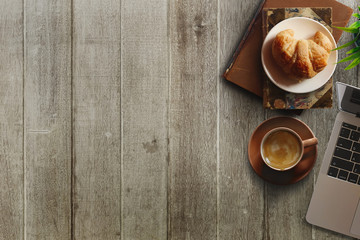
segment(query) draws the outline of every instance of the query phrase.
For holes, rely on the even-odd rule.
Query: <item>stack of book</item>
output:
[[[313,92],[302,94],[296,94],[287,92],[277,87],[266,77],[261,64],[261,50],[263,39],[273,26],[285,19],[293,17],[307,17],[315,20],[321,23],[329,29],[333,34],[335,41],[338,41],[343,31],[331,27],[334,22],[338,26],[346,26],[354,10],[334,0],[305,0],[301,1],[295,0],[265,0],[261,5],[233,57],[229,66],[224,74],[225,79],[232,82],[249,91],[263,98],[263,104],[264,108],[277,109],[299,109],[322,108],[327,108],[332,106],[333,83],[332,78],[321,88]]]

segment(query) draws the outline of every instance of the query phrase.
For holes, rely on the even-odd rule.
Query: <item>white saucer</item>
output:
[[[337,51],[331,51],[328,61],[328,65],[320,72],[312,78],[303,80],[300,82],[290,79],[288,75],[277,65],[272,55],[272,43],[278,33],[287,29],[294,29],[296,39],[308,39],[314,36],[317,31],[319,31],[326,35],[330,40],[336,49],[336,43],[332,35],[325,26],[318,22],[309,18],[301,17],[295,17],[284,20],[273,27],[267,35],[263,43],[261,58],[263,67],[268,77],[275,85],[284,90],[293,93],[306,93],[314,91],[323,86],[331,77],[335,70],[338,54],[337,56]]]

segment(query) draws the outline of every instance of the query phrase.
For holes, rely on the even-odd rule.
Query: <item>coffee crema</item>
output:
[[[285,130],[280,130],[270,134],[263,143],[262,149],[263,153],[264,159],[269,165],[277,169],[281,170],[285,170],[291,167],[297,163],[302,153],[301,148],[301,144],[296,136],[290,132]]]

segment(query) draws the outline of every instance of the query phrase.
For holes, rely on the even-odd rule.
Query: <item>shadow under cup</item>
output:
[[[303,156],[304,152],[304,148],[310,146],[317,144],[317,139],[315,138],[308,139],[303,141],[297,133],[291,129],[283,127],[279,127],[273,129],[266,133],[261,142],[260,151],[261,149],[261,156],[265,164],[271,168],[278,171],[285,171],[290,169],[296,166],[301,160]]]

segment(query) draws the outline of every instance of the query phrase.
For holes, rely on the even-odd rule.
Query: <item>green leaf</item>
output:
[[[348,70],[353,68],[360,63],[360,58],[358,58],[356,59],[343,70]]]
[[[358,33],[359,31],[359,29],[357,28],[343,27],[333,26],[336,28],[342,30],[346,32],[353,33]]]
[[[359,34],[357,34],[355,38],[351,41],[345,44],[334,49],[331,50],[333,51],[342,49],[351,45],[357,41],[359,37]]]
[[[359,58],[360,56],[360,52],[356,52],[358,53],[355,53],[339,61],[338,63],[340,63],[348,61]]]
[[[357,21],[353,23],[347,28],[351,28],[351,29],[355,28],[359,28],[360,26],[360,21]]]
[[[360,50],[360,47],[356,47],[352,49],[349,51],[345,53],[347,54],[351,54],[356,52]]]
[[[352,16],[356,17],[356,18],[360,19],[360,14],[356,13],[355,12]]]

